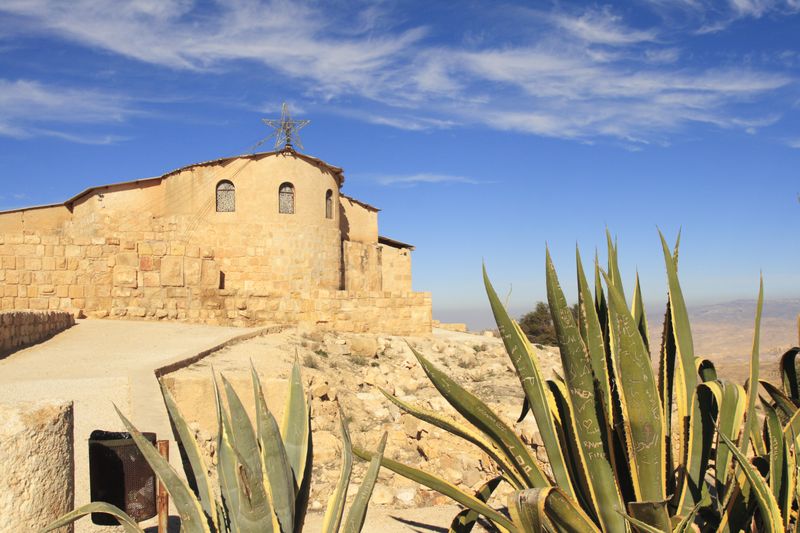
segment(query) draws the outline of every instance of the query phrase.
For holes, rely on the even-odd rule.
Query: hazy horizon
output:
[[[696,321],[738,324],[752,327],[755,316],[757,299],[753,298],[708,303],[686,304],[691,320]],[[434,301],[433,318],[442,322],[466,323],[470,331],[492,330],[497,328],[488,301],[484,308],[458,309],[438,309]],[[800,312],[800,297],[765,301],[761,319],[773,318],[795,320]],[[660,326],[664,315],[666,302],[666,297],[663,302],[657,304],[645,303],[645,311],[651,327],[655,324]],[[516,319],[533,309],[539,300],[526,307],[517,305],[508,307],[509,314]]]

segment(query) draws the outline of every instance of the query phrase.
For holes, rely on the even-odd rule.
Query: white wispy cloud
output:
[[[136,112],[126,97],[91,90],[67,88],[47,85],[32,80],[9,80],[0,78],[0,135],[18,138],[25,138],[37,136],[48,136],[57,137],[76,142],[95,144],[106,144],[122,139],[107,135],[97,136],[85,135],[56,129],[58,125],[91,124],[120,122]]]
[[[456,175],[429,173],[416,173],[418,174],[400,175],[383,175],[374,177],[374,180],[383,185],[410,186],[421,184],[461,183],[462,184],[478,184],[482,182],[472,178]]]
[[[788,139],[785,141],[787,146],[792,147],[790,148],[800,149],[800,137],[792,139]]]
[[[279,0],[237,0],[207,4],[189,0],[150,0],[128,3],[105,0],[4,0],[0,11],[16,18],[19,32],[57,37],[160,67],[224,75],[226,68],[243,61],[295,83],[298,96],[339,110],[360,120],[407,130],[428,130],[473,125],[590,142],[601,136],[636,144],[663,143],[671,133],[696,122],[751,131],[777,120],[775,111],[743,113],[738,107],[756,102],[795,81],[787,74],[753,66],[689,67],[681,64],[682,50],[673,46],[661,27],[633,27],[612,7],[577,10],[531,11],[537,25],[533,30],[512,18],[506,22],[526,39],[468,39],[454,43],[431,42],[431,28],[398,24],[389,4],[357,3],[344,7]],[[792,12],[800,0],[731,0],[721,13],[704,0],[649,0],[654,9],[691,11],[699,26],[738,17],[758,17],[774,11]],[[81,116],[125,117],[133,106],[119,97],[98,93],[91,103],[72,104],[70,90],[63,94],[38,86],[50,98],[52,114],[79,121]],[[2,92],[14,92],[0,81],[0,135],[46,134],[43,126],[25,118],[36,114],[32,100],[6,116]],[[308,108],[301,99],[293,109]],[[358,104],[369,100],[368,111]]]
[[[612,45],[625,45],[655,40],[657,34],[653,29],[643,30],[633,29],[625,25],[621,17],[616,14],[607,6],[601,9],[590,9],[578,16],[572,16],[561,14],[552,16],[556,25],[575,37],[589,43]]]

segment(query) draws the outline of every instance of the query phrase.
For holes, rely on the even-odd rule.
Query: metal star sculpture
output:
[[[265,125],[275,130],[269,137],[260,142],[259,145],[271,138],[275,136],[275,150],[285,149],[288,150],[293,150],[295,144],[302,149],[304,148],[299,137],[299,130],[311,123],[309,120],[293,120],[290,114],[287,103],[282,104],[281,119],[262,119]]]

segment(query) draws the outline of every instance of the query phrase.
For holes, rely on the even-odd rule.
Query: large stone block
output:
[[[137,253],[129,253],[119,253],[116,257],[116,266],[120,266],[129,267],[135,268],[139,266],[139,258]]]
[[[202,269],[202,260],[198,258],[192,258],[186,257],[184,260],[184,268],[185,282],[187,286],[196,286],[201,283]]]
[[[128,266],[115,266],[113,273],[113,284],[117,287],[122,287],[135,288],[138,286],[137,277],[137,271],[135,268]]]
[[[183,257],[175,256],[164,256],[161,261],[161,285],[166,286],[179,287],[184,285],[184,266]]]
[[[43,402],[0,404],[0,485],[3,489],[0,493],[0,514],[3,518],[3,531],[39,531],[60,516],[72,510],[74,501],[73,407],[71,402]],[[72,525],[57,530],[63,533],[70,533],[74,530]]]

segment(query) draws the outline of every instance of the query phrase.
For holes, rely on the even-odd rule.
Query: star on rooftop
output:
[[[302,149],[304,148],[299,136],[299,130],[311,123],[309,120],[296,120],[292,119],[287,103],[283,102],[282,107],[280,119],[262,119],[265,125],[274,129],[273,133],[258,144],[261,144],[274,136],[275,140],[275,150],[294,150],[294,144]]]

